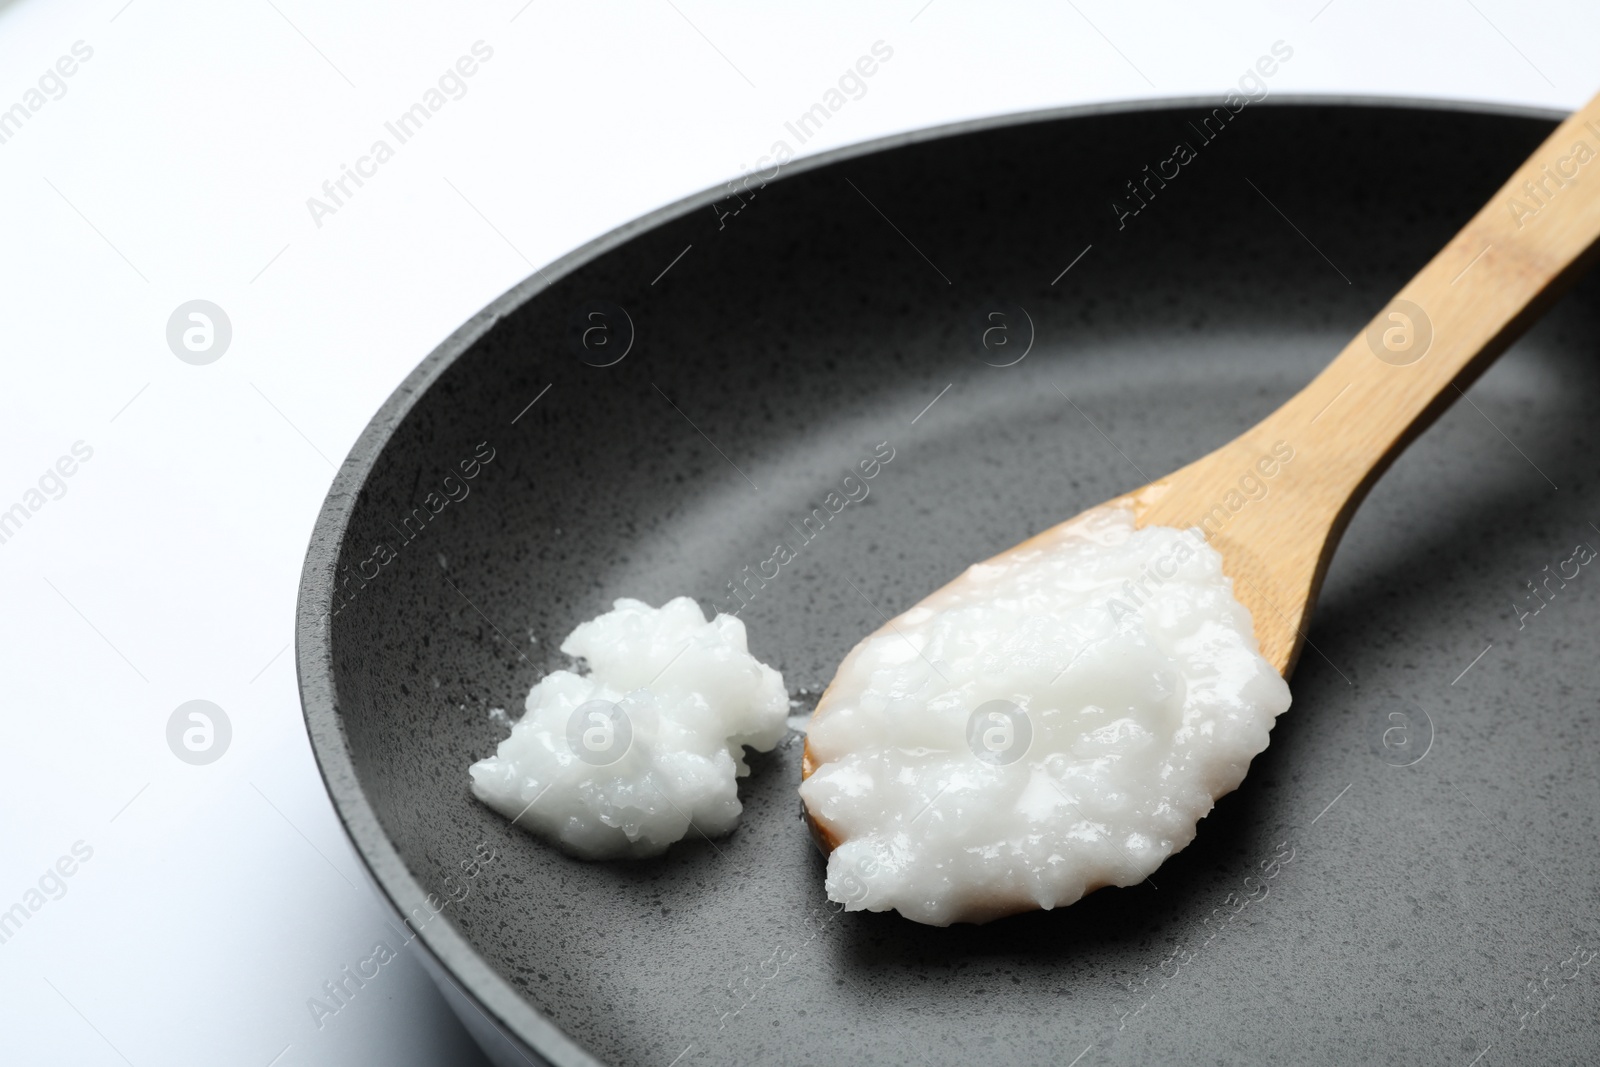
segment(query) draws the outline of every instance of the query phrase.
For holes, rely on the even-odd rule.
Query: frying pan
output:
[[[1600,544],[1594,477],[1600,446],[1597,285],[1583,282],[1388,472],[1358,513],[1332,566],[1287,712],[1244,783],[1202,822],[1197,840],[1142,885],[980,927],[925,928],[890,914],[836,912],[798,809],[800,733],[751,763],[740,829],[715,842],[695,834],[650,862],[579,863],[473,800],[466,767],[492,752],[534,681],[567,663],[559,641],[622,595],[657,603],[681,593],[732,611],[731,582],[753,592],[741,610],[755,655],[780,669],[802,716],[853,642],[970,563],[1218,446],[1296,391],[1476,209],[1555,123],[1551,114],[1325,99],[1251,104],[1207,139],[1211,100],[1021,115],[908,135],[790,165],[664,209],[563,258],[495,301],[428,356],[376,415],[341,468],[314,529],[300,588],[296,644],[306,724],[330,794],[403,939],[497,1063],[1104,1063],[1593,1062],[1600,1045],[1595,771],[1600,576],[1576,546]],[[774,580],[745,582],[864,457],[893,449],[865,498],[833,514]],[[1194,151],[1175,175],[1163,164],[1181,141]]]

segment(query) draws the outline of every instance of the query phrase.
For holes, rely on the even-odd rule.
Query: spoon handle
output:
[[[1600,248],[1600,102],[1598,96],[1563,122],[1445,247],[1411,279],[1322,373],[1258,427],[1273,439],[1302,440],[1307,466],[1316,465],[1330,496],[1326,505],[1345,518],[1401,450],[1430,424],[1590,266]]]
[[[1563,122],[1474,217],[1303,390],[1238,438],[1181,470],[1130,495],[1139,525],[1199,526],[1221,554],[1241,602],[1251,611],[1262,653],[1287,678],[1296,662],[1329,559],[1358,503],[1402,449],[1418,435],[1586,269],[1600,251],[1600,96]]]

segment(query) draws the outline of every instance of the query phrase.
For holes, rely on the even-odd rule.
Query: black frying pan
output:
[[[695,835],[648,863],[581,863],[518,831],[470,796],[466,769],[505,736],[490,708],[516,713],[570,629],[622,596],[716,602],[882,441],[896,450],[865,501],[848,506],[744,610],[754,653],[780,669],[804,713],[854,640],[898,612],[972,562],[1211,450],[1296,391],[1473,212],[1553,126],[1552,116],[1361,104],[1251,105],[1203,143],[1198,103],[1015,117],[911,136],[789,167],[769,185],[693,197],[577,251],[496,301],[429,356],[379,412],[339,472],[314,531],[300,593],[297,655],[308,728],[329,789],[360,854],[453,1004],[498,1062],[717,1063],[1456,1063],[1593,1062],[1600,1053],[1595,766],[1600,573],[1531,589],[1586,542],[1600,545],[1597,285],[1583,282],[1393,467],[1360,510],[1332,567],[1286,713],[1243,786],[1202,822],[1198,839],[1146,884],[977,928],[930,929],[889,914],[835,914],[797,807],[800,735],[753,763],[740,830],[713,844]],[[1141,185],[1181,140],[1197,152],[1165,185]],[[1147,193],[1134,215],[1127,181]]]

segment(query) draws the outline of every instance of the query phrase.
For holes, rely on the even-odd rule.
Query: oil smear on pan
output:
[[[1253,757],[1266,748],[1275,717],[1291,703],[1288,686],[1258,651],[1249,612],[1235,598],[1219,554],[1195,532],[1164,527],[1134,528],[1132,511],[1108,506],[1093,510],[972,569],[854,647],[819,704],[807,735],[810,774],[800,788],[809,816],[834,847],[828,863],[827,892],[850,910],[895,911],[922,923],[983,922],[1015,912],[1068,905],[1101,885],[1135,885],[1195,837],[1198,820],[1243,779]]]
[[[586,661],[590,672],[555,671],[537,683],[527,697],[525,712],[494,755],[470,767],[473,794],[521,826],[583,859],[653,856],[695,828],[710,837],[732,831],[742,814],[735,778],[749,774],[742,748],[769,751],[786,735],[789,704],[781,675],[748,653],[744,622],[723,614],[708,622],[694,599],[679,596],[657,609],[635,599],[617,599],[613,610],[578,626],[560,646],[563,653]]]

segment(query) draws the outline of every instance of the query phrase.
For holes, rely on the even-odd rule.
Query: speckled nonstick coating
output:
[[[822,893],[823,861],[798,814],[799,735],[752,763],[740,830],[712,843],[695,834],[652,862],[582,863],[525,834],[470,797],[466,768],[505,736],[489,709],[516,712],[567,632],[620,597],[718,599],[742,567],[758,565],[879,441],[896,457],[744,610],[753,652],[782,671],[804,714],[851,643],[965,566],[1220,445],[1296,391],[1475,210],[1553,125],[1552,116],[1305,101],[1250,106],[1120,230],[1109,204],[1210,110],[1200,103],[1025,116],[905,138],[791,167],[736,214],[709,194],[656,214],[564,259],[497,301],[431,354],[379,412],[342,467],[313,534],[300,593],[297,655],[308,728],[333,800],[385,900],[418,922],[425,961],[497,1061],[619,1064],[1440,1063],[1593,1063],[1600,1054],[1597,821],[1600,572],[1584,564],[1536,616],[1527,583],[1600,538],[1595,475],[1600,446],[1599,286],[1585,280],[1393,466],[1355,517],[1330,571],[1288,711],[1243,786],[1202,822],[1198,840],[1143,884],[981,927],[925,928],[890,914],[835,914]],[[625,308],[634,336],[625,359],[603,368],[579,360],[570,323],[589,300]],[[1037,333],[1024,361],[1000,368],[979,360],[982,315],[1022,306]],[[354,599],[326,618],[346,577]]]

